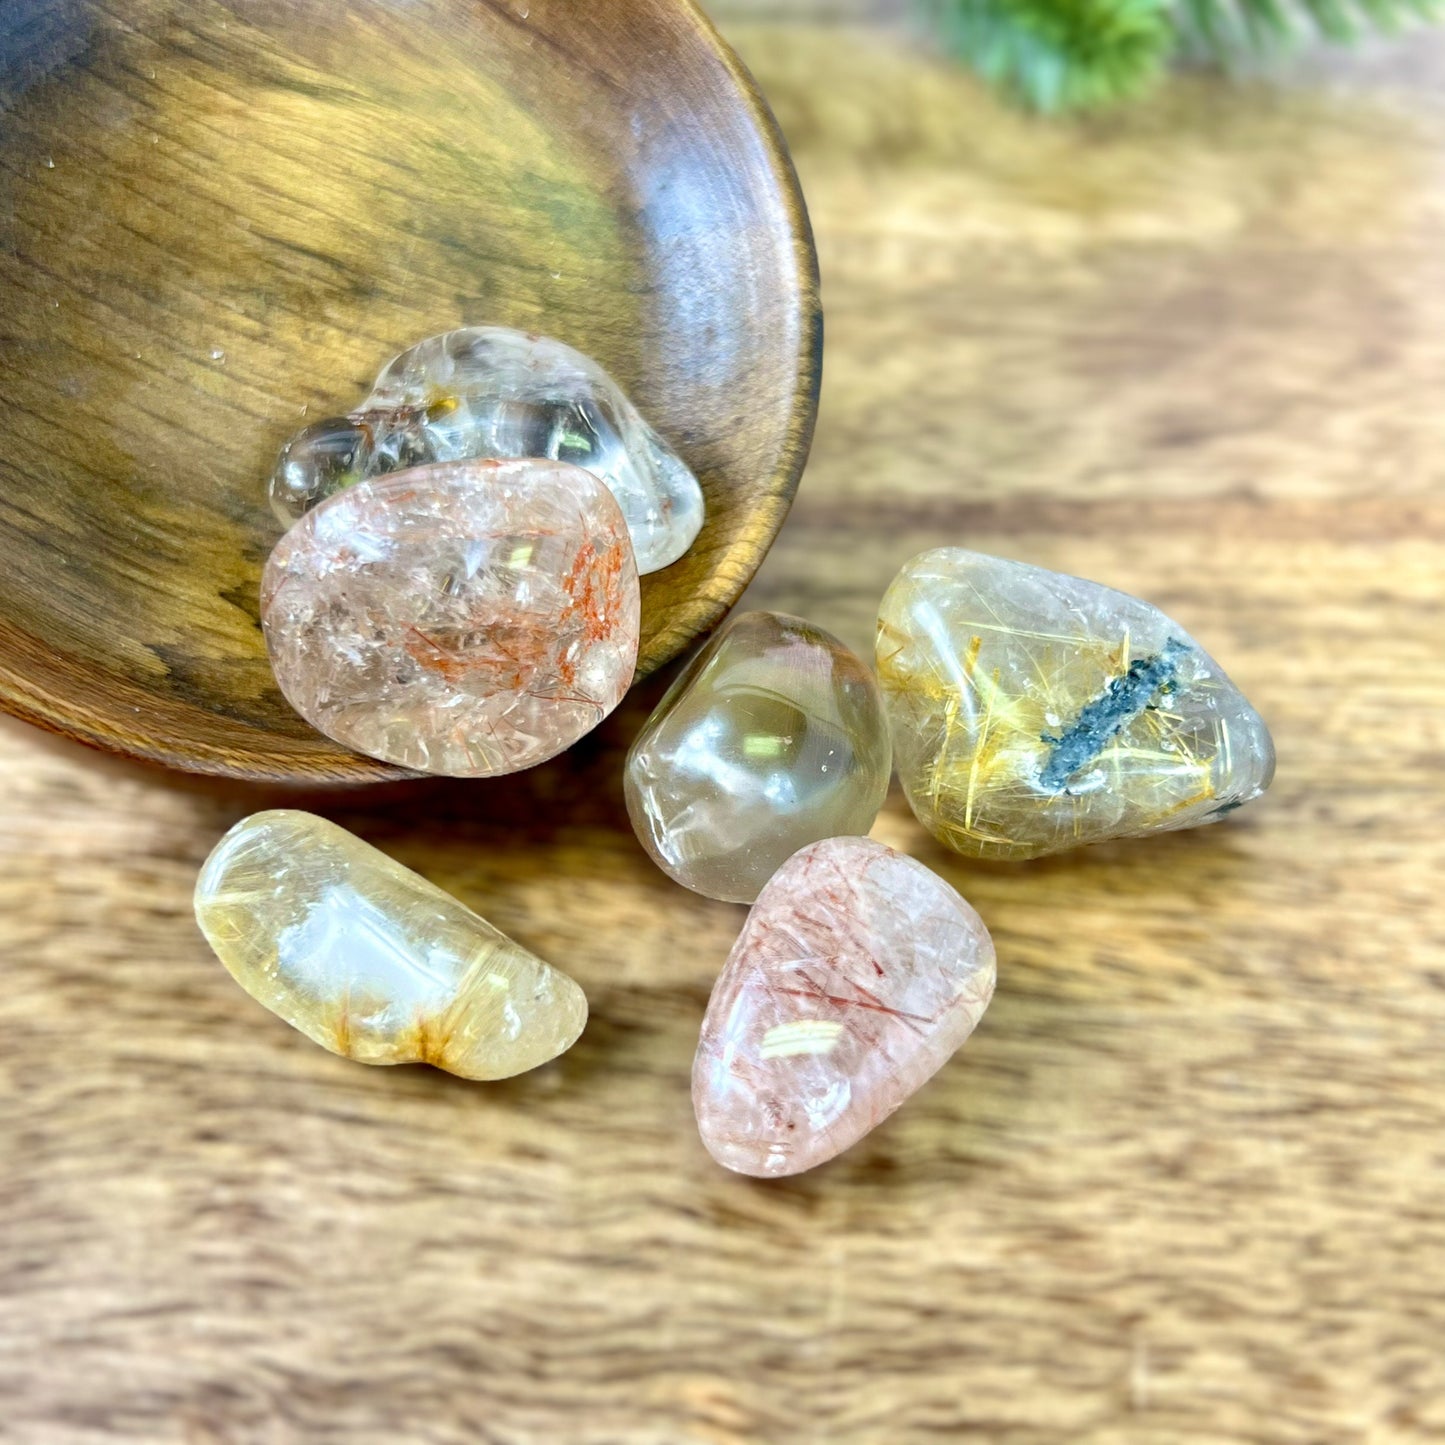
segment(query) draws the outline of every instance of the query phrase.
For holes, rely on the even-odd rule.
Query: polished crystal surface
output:
[[[927,551],[904,566],[882,601],[876,651],[901,781],[915,814],[936,837],[961,853],[985,859],[1025,859],[1096,841],[1183,828],[1216,820],[1263,793],[1274,775],[1274,748],[1266,725],[1214,660],[1179,626],[1147,602],[1092,582],[961,549]]]
[[[887,1117],[943,1065],[974,1029],[993,993],[996,961],[990,936],[975,911],[954,889],[920,863],[868,838],[834,838],[809,845],[789,859],[761,892],[716,984],[705,1017],[693,1072],[693,1099],[702,1140],[717,1162],[742,1173],[766,1177],[799,1173],[838,1155]]]
[[[634,676],[640,624],[640,592],[626,527],[612,494],[589,473],[559,462],[451,462],[409,470],[349,487],[303,517],[278,543],[263,573],[261,614],[276,679],[287,699],[318,731],[355,750],[413,769],[457,776],[492,776],[532,766],[570,747],[618,704]]]
[[[878,687],[868,666],[831,634],[793,616],[761,611],[739,615],[710,640],[662,700],[634,742],[625,767],[625,796],[635,831],[654,861],[675,880],[705,896],[750,903],[777,868],[802,845],[829,836],[867,833],[886,795],[892,759]]]
[[[641,574],[659,570],[681,557],[695,540],[704,519],[704,499],[696,477],[641,416],[610,376],[593,360],[558,341],[499,327],[472,327],[432,336],[397,356],[382,370],[365,402],[349,416],[324,419],[305,428],[283,448],[269,486],[273,510],[287,525],[333,493],[360,480],[422,464],[470,459],[545,458],[572,463],[597,475],[616,496],[628,524]]]
[[[330,1051],[368,1064],[426,1063],[470,1079],[499,1079],[534,1068],[568,1049],[588,1019],[586,999],[576,983],[514,942],[451,896],[336,825],[306,812],[278,809],[246,817],[226,834],[202,867],[194,897],[197,921],[217,956],[240,985],[264,1006]]]

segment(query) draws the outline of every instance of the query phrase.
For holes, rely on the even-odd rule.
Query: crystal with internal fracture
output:
[[[263,574],[261,612],[273,669],[286,699],[319,731],[353,749],[411,769],[455,776],[491,776],[530,767],[568,748],[617,706],[633,678],[640,627],[639,585],[626,527],[613,496],[592,474],[556,461],[443,462],[348,487],[302,518],[277,544]]]
[[[994,992],[995,960],[992,942],[978,915],[956,891],[920,863],[867,838],[833,838],[807,846],[785,863],[761,892],[718,980],[707,1009],[693,1071],[693,1099],[702,1140],[716,1161],[737,1172],[764,1177],[794,1174],[824,1162],[851,1146],[894,1111],[942,1066],[972,1032]]]
[[[636,833],[655,862],[675,880],[709,897],[750,903],[775,870],[803,844],[831,836],[868,833],[887,793],[892,758],[879,690],[869,667],[830,633],[797,618],[770,612],[749,612],[734,619],[709,641],[658,705],[633,744],[624,773],[626,802]]]
[[[1097,841],[1183,828],[1216,820],[1263,793],[1274,775],[1274,748],[1266,725],[1214,660],[1181,628],[1156,608],[1132,596],[1077,578],[961,549],[944,548],[922,554],[903,567],[883,600],[878,623],[877,656],[900,778],[916,816],[938,839],[961,853],[985,859],[1026,859]]]
[[[500,327],[472,327],[431,336],[394,358],[380,373],[369,396],[355,412],[310,424],[284,446],[269,485],[273,511],[287,526],[330,495],[358,481],[421,464],[472,459],[545,458],[572,463],[596,475],[616,496],[631,533],[640,574],[659,570],[681,557],[697,536],[704,519],[704,498],[696,477],[647,422],[601,365],[561,342]]]
[[[427,1063],[469,1079],[500,1079],[529,1070],[563,1053],[579,1037],[587,1018],[587,1001],[576,983],[508,938],[442,890],[331,822],[304,812],[278,809],[245,818],[227,833],[204,864],[195,891],[195,915],[206,938],[231,975],[254,998],[317,1043],[335,1053],[369,1064]]]

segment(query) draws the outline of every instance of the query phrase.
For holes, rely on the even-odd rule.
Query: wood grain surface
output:
[[[703,1006],[743,911],[685,895],[648,864],[621,810],[620,755],[661,680],[566,759],[502,783],[406,785],[323,802],[325,812],[453,891],[585,985],[594,1017],[577,1048],[556,1065],[499,1087],[472,1086],[422,1069],[370,1070],[327,1055],[256,1007],[208,955],[189,916],[196,867],[230,821],[277,798],[131,769],[11,724],[1,732],[0,1439],[42,1445],[108,1441],[475,1445],[718,1445],[976,1440],[1013,1445],[1376,1445],[1445,1439],[1445,643],[1445,42],[1418,38],[1345,64],[1304,63],[1278,86],[1183,78],[1142,108],[1090,123],[1046,126],[1003,111],[964,77],[871,33],[750,24],[733,31],[792,139],[820,238],[831,347],[817,445],[796,509],[749,600],[802,612],[866,647],[875,603],[896,566],[926,543],[957,542],[1079,572],[1141,593],[1168,609],[1226,665],[1275,727],[1281,770],[1269,797],[1221,826],[1019,866],[966,865],[934,847],[895,798],[876,829],[960,886],[995,932],[997,998],[963,1052],[891,1122],[830,1167],[772,1185],[723,1174],[696,1140],[686,1082]]]
[[[260,568],[281,532],[264,498],[279,447],[305,423],[358,406],[383,363],[426,335],[482,322],[550,333],[600,359],[699,475],[708,507],[703,532],[681,561],[644,579],[639,673],[646,676],[719,620],[747,584],[786,515],[812,432],[820,361],[816,261],[791,166],[764,102],[691,0],[406,0],[3,0],[0,13],[0,543],[0,708],[97,746],[209,773],[270,781],[363,782],[402,773],[323,739],[293,712],[274,685],[258,623]]]

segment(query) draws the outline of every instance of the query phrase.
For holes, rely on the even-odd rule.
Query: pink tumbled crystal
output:
[[[972,1032],[994,991],[995,959],[991,938],[976,912],[955,890],[919,862],[867,838],[833,838],[807,846],[784,863],[760,894],[719,978],[707,1009],[693,1072],[693,1098],[702,1140],[718,1163],[742,1173],[766,1177],[799,1173],[836,1156],[880,1123],[936,1072]]]
[[[605,717],[624,696],[634,673],[640,625],[639,583],[627,526],[612,493],[590,473],[562,462],[526,460],[452,462],[414,468],[350,486],[307,514],[283,537],[266,564],[260,612],[277,681],[288,700],[318,731],[361,752],[416,770],[455,776],[491,776],[530,767],[566,749]]]

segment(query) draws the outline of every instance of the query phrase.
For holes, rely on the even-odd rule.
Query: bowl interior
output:
[[[764,104],[699,11],[680,0],[411,0],[16,0],[24,23],[0,32],[0,644],[0,706],[88,742],[191,770],[293,781],[361,781],[395,775],[318,737],[284,704],[271,677],[257,620],[259,569],[278,535],[263,489],[279,443],[303,423],[355,405],[386,358],[423,336],[463,324],[496,323],[551,334],[599,358],[700,475],[708,503],[707,526],[687,558],[645,581],[641,674],[671,658],[736,600],[782,521],[807,449],[816,402],[819,324],[812,245],[792,171]]]

